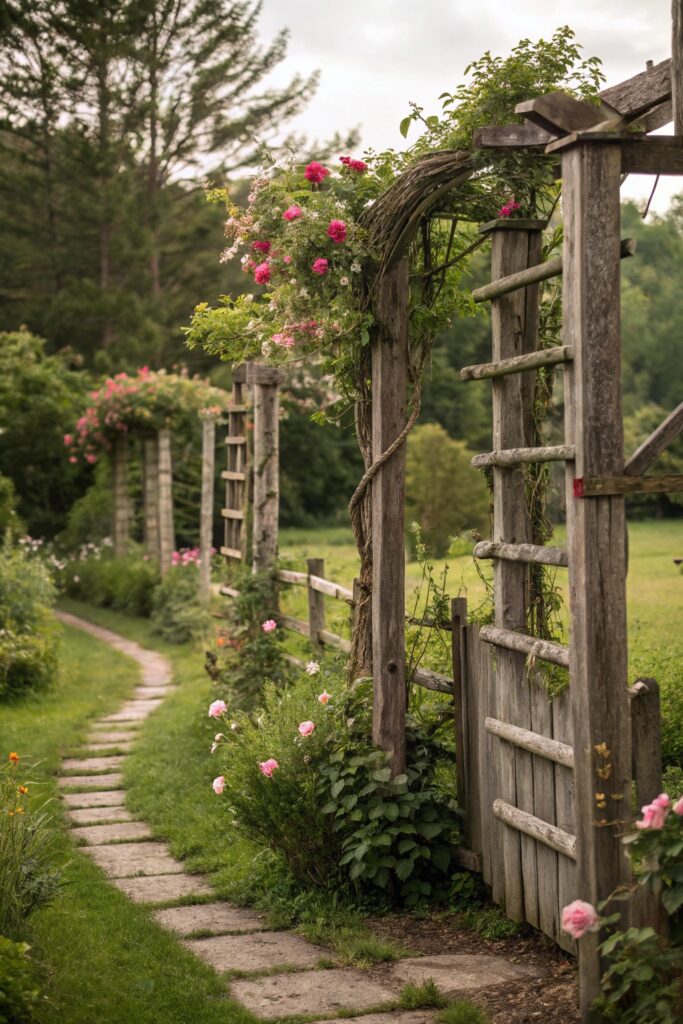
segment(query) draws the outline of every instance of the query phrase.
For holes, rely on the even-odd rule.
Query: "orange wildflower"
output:
[[[23,814],[24,812],[24,808],[22,807],[17,807],[15,811],[16,814]]]
[[[28,789],[26,786],[20,785],[17,791],[19,795],[25,795],[28,793]]]
[[[20,758],[17,752],[10,752],[9,755],[9,761],[16,765],[19,763]]]
[[[221,648],[225,646],[227,641],[225,637],[221,636],[217,636],[216,639],[216,645]]]

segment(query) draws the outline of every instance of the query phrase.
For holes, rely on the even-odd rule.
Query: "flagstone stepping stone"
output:
[[[188,897],[205,896],[212,895],[213,889],[200,877],[183,873],[131,878],[122,878],[112,879],[113,883],[131,899],[135,902],[144,903],[160,903]]]
[[[408,983],[419,985],[431,979],[445,995],[490,988],[503,983],[516,982],[533,977],[538,977],[538,972],[524,965],[514,963],[502,957],[479,954],[446,954],[399,960],[390,967],[387,980],[395,985],[398,991]]]
[[[125,755],[115,755],[103,757],[84,757],[82,758],[74,757],[66,759],[62,762],[62,768],[64,771],[79,770],[82,772],[106,772],[121,766],[125,758]]]
[[[419,1010],[417,1011],[389,1012],[364,1015],[361,1019],[363,1024],[430,1024],[437,1011],[429,1010]],[[315,1022],[318,1024],[349,1024],[352,1020],[355,1024],[359,1024],[359,1018],[336,1018],[328,1020]]]
[[[133,843],[123,843],[107,846],[93,846],[85,850],[110,877],[117,878],[131,877],[141,875],[154,875],[180,873],[184,871],[182,865],[169,854],[166,844],[159,842],[137,842]]]
[[[118,744],[122,742],[134,741],[137,737],[137,733],[126,729],[125,731],[98,731],[91,734],[85,742],[91,743],[92,742]]]
[[[112,805],[114,806],[92,807],[81,808],[68,811],[66,816],[70,822],[75,825],[84,825],[97,824],[103,822],[122,822],[133,821],[133,816],[129,810],[122,805]]]
[[[205,904],[164,909],[156,912],[155,917],[162,926],[181,935],[186,936],[199,931],[218,934],[231,932],[238,933],[264,930],[264,915],[259,915],[248,909],[232,905],[226,902],[214,902]]]
[[[321,971],[309,971],[240,980],[231,983],[231,994],[251,1012],[260,1017],[277,1018],[295,1015],[325,1016],[346,1010],[355,1012],[379,1006],[396,1000],[397,992],[376,982],[368,974],[354,968],[343,968]]]
[[[278,966],[309,967],[316,964],[330,953],[312,945],[300,936],[290,932],[255,932],[238,935],[225,935],[184,941],[183,945],[208,963],[216,970],[222,972],[233,970],[246,971],[258,971]]]
[[[135,700],[142,700],[162,698],[174,689],[174,687],[168,686],[139,686],[133,691],[132,698]]]
[[[93,753],[111,750],[117,750],[128,752],[133,748],[133,741],[119,741],[117,742],[107,742],[103,743],[95,742],[89,743],[83,748],[73,754],[74,757],[86,757]]]
[[[159,706],[162,701],[147,702],[149,701],[131,701],[129,706],[125,706],[119,711],[102,719],[103,722],[108,723],[124,722],[129,723],[135,721],[140,722],[147,718],[149,714]]]
[[[124,800],[126,795],[124,790],[113,790],[76,793],[68,793],[62,794],[62,801],[70,808],[115,807],[121,805]],[[98,782],[103,778],[100,775]]]
[[[97,846],[127,840],[133,840],[152,839],[152,834],[147,823],[139,821],[122,822],[73,828],[70,834],[85,841],[88,845]]]
[[[123,777],[121,773],[113,773],[111,774],[81,775],[65,776],[58,779],[58,785],[62,788],[87,788],[93,790],[100,790],[108,788],[113,789],[121,786],[123,782]]]

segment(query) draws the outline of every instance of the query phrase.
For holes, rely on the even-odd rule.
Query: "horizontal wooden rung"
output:
[[[236,520],[242,520],[245,518],[245,514],[243,510],[239,510],[230,508],[221,508],[221,514],[225,519]]]
[[[308,584],[312,590],[319,592],[331,597],[349,602],[353,602],[353,595],[352,591],[333,582],[312,574],[308,579]]]
[[[672,493],[683,492],[683,474],[663,476],[636,476],[592,477],[576,478],[573,482],[573,493],[575,498],[586,498],[599,496],[658,493]]]
[[[454,689],[453,680],[450,678],[430,670],[417,668],[413,676],[413,681],[422,687],[434,691],[449,694],[454,694]]]
[[[293,617],[282,614],[279,617],[280,624],[285,628],[293,631],[307,637],[310,635],[309,627],[308,623]]]
[[[225,439],[225,445],[242,445],[246,444],[246,437],[241,435],[237,435],[235,436],[227,436]]]
[[[243,555],[241,550],[233,548],[226,546],[222,546],[219,553],[226,557],[236,559],[242,560]]]
[[[492,645],[525,654],[564,667],[569,667],[569,650],[565,646],[551,641],[539,639],[525,634],[491,625],[481,627],[479,635],[481,640]]]
[[[497,298],[523,287],[527,287],[559,275],[563,273],[562,255],[548,261],[525,269],[499,279],[473,291],[472,295],[475,303],[479,303]],[[636,250],[636,242],[632,239],[622,239],[620,249],[620,258],[632,256]]]
[[[500,799],[496,799],[493,804],[493,814],[507,825],[526,834],[554,850],[573,860],[577,857],[576,849],[577,845],[576,837],[567,832],[509,804]]]
[[[477,543],[474,549],[474,557],[482,559],[501,559],[510,561],[567,567],[568,563],[567,550],[557,547],[528,544],[510,544],[486,541]]]
[[[471,461],[472,467],[481,468],[489,466],[507,467],[525,463],[536,463],[554,461],[572,461],[575,457],[575,447],[570,445],[504,449],[490,452],[475,456]]]
[[[230,481],[246,481],[246,474],[242,472],[223,470],[221,474],[222,479]]]
[[[224,596],[228,596],[234,598],[240,597],[240,591],[227,585],[221,585],[219,588],[219,593]]]
[[[473,365],[465,367],[460,371],[460,378],[464,381],[497,378],[511,374],[562,363],[572,360],[574,355],[573,346],[559,346],[553,348],[545,349],[490,363]]]
[[[232,404],[228,406],[227,411],[230,414],[236,414],[243,413],[247,412],[249,407],[244,404]]]
[[[325,645],[330,646],[345,653],[349,653],[351,649],[351,643],[337,634],[325,629],[318,630],[318,640]]]
[[[503,722],[487,716],[484,723],[486,731],[514,745],[571,769],[574,765],[574,752],[571,746],[514,725]]]

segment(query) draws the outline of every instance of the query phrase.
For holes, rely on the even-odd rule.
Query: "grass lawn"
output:
[[[30,918],[27,937],[42,972],[44,995],[38,1014],[39,1024],[210,1024],[241,1024],[253,1018],[225,996],[225,985],[212,970],[189,953],[155,923],[149,910],[133,903],[109,883],[88,858],[77,850],[63,827],[58,850],[66,865],[66,887],[60,900]],[[56,797],[55,773],[62,756],[84,739],[89,720],[115,710],[139,680],[137,664],[81,631],[65,628],[61,675],[49,690],[3,708],[0,718],[0,747],[41,763],[30,775],[40,781],[40,801]],[[55,817],[62,823],[60,803],[54,802]]]

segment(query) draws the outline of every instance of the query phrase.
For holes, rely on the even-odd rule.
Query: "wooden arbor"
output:
[[[175,547],[175,536],[173,514],[171,432],[166,428],[152,434],[146,434],[141,437],[142,451],[144,544],[146,553],[158,564],[163,575],[170,567],[172,554]],[[130,448],[128,436],[124,435],[114,440],[111,453],[113,501],[113,540],[114,554],[118,557],[127,554],[132,518],[128,488]]]

